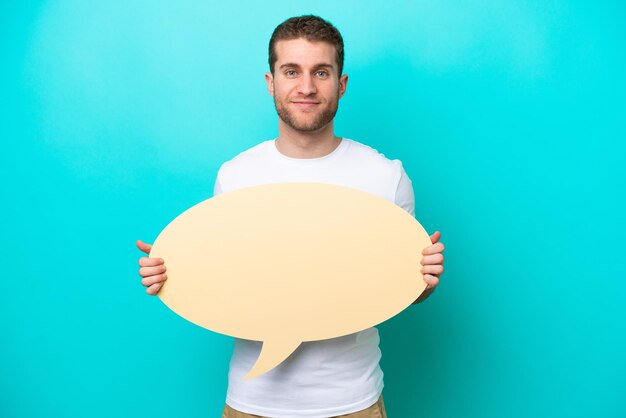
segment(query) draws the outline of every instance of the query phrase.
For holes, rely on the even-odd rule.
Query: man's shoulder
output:
[[[352,152],[357,153],[361,155],[368,156],[374,158],[384,159],[389,160],[384,154],[380,152],[376,149],[371,146],[361,142],[351,139],[346,138],[346,140],[350,141],[350,148]]]
[[[370,164],[374,163],[391,168],[396,168],[401,165],[401,161],[397,159],[391,159],[386,156],[373,147],[363,143],[350,139],[350,153],[352,158],[361,162],[364,164]]]
[[[220,171],[226,170],[233,169],[243,164],[248,164],[255,161],[259,161],[267,155],[267,148],[273,140],[265,140],[241,152],[231,159],[223,163],[220,168]]]

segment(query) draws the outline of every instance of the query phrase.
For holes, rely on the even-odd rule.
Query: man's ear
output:
[[[341,98],[345,93],[347,86],[348,80],[348,76],[346,73],[339,78],[339,98]]]
[[[273,77],[271,73],[270,72],[266,72],[268,73],[265,73],[265,80],[267,84],[269,94],[273,97],[274,96],[274,92]]]

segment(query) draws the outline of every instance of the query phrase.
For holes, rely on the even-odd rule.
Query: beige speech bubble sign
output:
[[[158,294],[162,301],[177,314],[197,325],[219,333],[250,340],[263,341],[262,352],[245,379],[259,376],[281,363],[303,342],[327,339],[354,333],[383,322],[404,310],[422,293],[426,286],[421,271],[422,250],[432,244],[429,236],[422,226],[406,211],[383,198],[348,187],[316,183],[279,183],[251,187],[222,194],[195,205],[173,220],[155,240],[149,256],[165,259],[168,278]]]

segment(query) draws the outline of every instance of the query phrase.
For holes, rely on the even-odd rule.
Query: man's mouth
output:
[[[303,108],[312,108],[319,104],[320,104],[320,102],[308,101],[294,101],[291,103],[293,103],[297,106]]]

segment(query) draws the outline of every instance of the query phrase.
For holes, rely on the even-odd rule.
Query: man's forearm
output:
[[[426,299],[434,292],[435,288],[431,288],[423,291],[422,294],[411,304],[417,304],[422,302]]]

